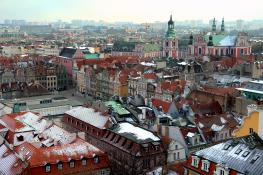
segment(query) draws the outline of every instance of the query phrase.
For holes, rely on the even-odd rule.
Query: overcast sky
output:
[[[263,19],[263,0],[251,0],[247,1],[243,0],[0,0],[0,20],[9,19],[24,19],[30,21],[53,21],[59,19],[69,21],[73,19],[102,20],[110,22],[121,21],[143,22],[166,21],[172,12],[174,20],[183,20],[200,19],[204,21],[208,21],[214,17],[220,20],[224,16],[226,21],[241,19],[247,20],[256,19]]]

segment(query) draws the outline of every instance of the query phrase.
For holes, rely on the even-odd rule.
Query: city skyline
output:
[[[260,8],[263,4],[260,0],[252,0],[250,4],[242,3],[237,0],[227,1],[229,0],[221,0],[219,4],[206,0],[197,1],[193,0],[178,1],[168,0],[161,1],[137,0],[130,1],[126,0],[112,0],[108,1],[102,0],[77,0],[73,1],[67,0],[59,0],[55,1],[49,0],[25,0],[22,2],[18,2],[14,0],[2,0],[0,10],[1,20],[10,19],[21,19],[29,21],[55,21],[59,19],[65,21],[70,21],[75,19],[86,20],[92,20],[97,21],[102,20],[106,22],[110,22],[127,21],[137,23],[161,21],[167,21],[168,15],[173,14],[173,19],[178,21],[189,20],[201,20],[207,22],[215,17],[219,21],[224,17],[226,21],[232,21],[240,19],[245,20],[263,19],[263,14]]]

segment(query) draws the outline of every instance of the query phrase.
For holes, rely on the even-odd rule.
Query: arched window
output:
[[[197,49],[200,50],[198,52],[200,56],[202,53],[202,49],[201,48]]]

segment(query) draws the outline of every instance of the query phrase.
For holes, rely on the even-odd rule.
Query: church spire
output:
[[[212,32],[216,32],[216,22],[214,17],[212,27]]]
[[[224,18],[222,18],[221,31],[222,32],[224,32],[225,31]]]
[[[172,15],[170,15],[170,18],[168,22],[168,29],[166,33],[166,37],[171,38],[175,38],[176,37],[174,25],[174,22],[172,18]]]

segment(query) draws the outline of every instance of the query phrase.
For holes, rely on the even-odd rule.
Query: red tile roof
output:
[[[185,161],[186,162],[182,162],[176,163],[174,164],[169,166],[169,170],[170,170],[179,174],[180,175],[184,175],[184,166],[183,165],[187,162]]]
[[[38,148],[34,146],[30,143],[26,142],[15,148],[15,151],[21,155],[23,155],[28,162],[29,162],[31,167],[43,166],[47,163],[53,164],[59,162],[57,161],[68,162],[71,160],[80,160],[85,157],[86,158],[92,158],[94,154],[99,155],[97,156],[103,155],[105,154],[101,150],[79,138],[77,138],[73,143],[62,145],[47,147],[42,147]]]
[[[212,94],[216,94],[220,95],[231,94],[235,92],[236,91],[236,87],[219,87],[221,88],[217,87],[212,87],[204,86],[202,90],[208,92]]]
[[[8,129],[14,132],[17,129],[19,129],[25,126],[24,124],[17,120],[15,120],[15,118],[28,112],[19,112],[21,113],[16,113],[8,114],[1,118],[0,120],[2,120],[6,125]]]
[[[193,111],[196,115],[200,115],[201,116],[207,114],[222,114],[222,110],[221,106],[218,101],[211,101],[211,102],[204,104],[195,104],[191,105],[191,107]]]
[[[152,104],[155,108],[159,109],[159,107],[162,107],[163,111],[166,113],[169,111],[170,105],[173,103],[165,101],[159,99],[153,98],[152,100]]]
[[[150,79],[155,80],[157,77],[155,73],[148,73],[143,75],[145,79]]]
[[[182,92],[186,84],[186,81],[182,80],[177,80],[175,81],[165,81],[161,83],[161,86],[162,90],[167,90],[173,92],[177,90],[181,91]]]

